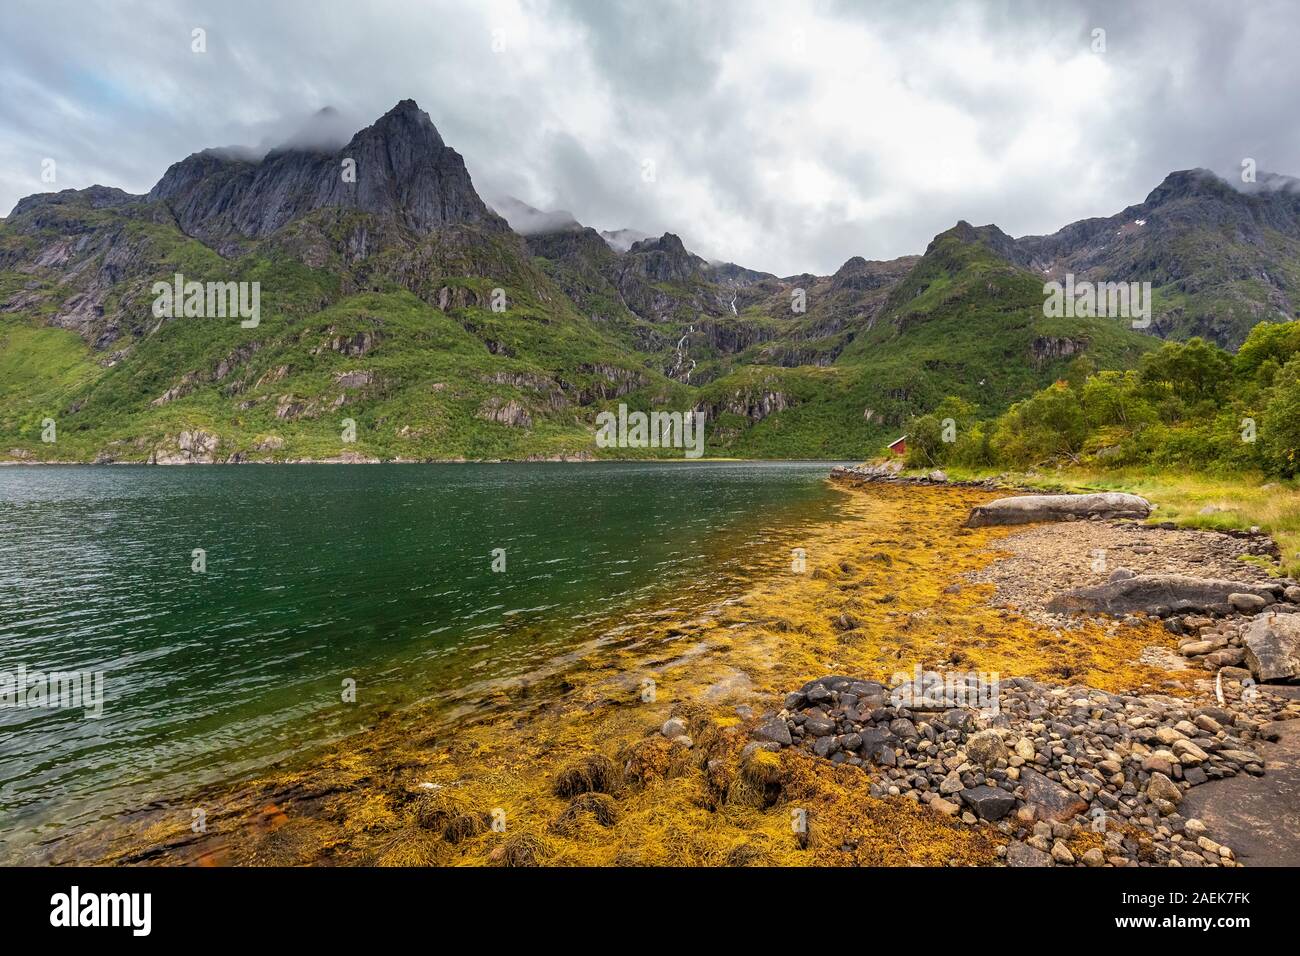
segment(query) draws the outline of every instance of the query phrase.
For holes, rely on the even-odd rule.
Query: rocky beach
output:
[[[657,605],[612,624],[603,637],[535,679],[493,686],[475,708],[448,715],[429,703],[384,716],[375,726],[299,763],[132,813],[88,838],[51,848],[50,862],[252,864],[1234,866],[1300,860],[1293,791],[1299,588],[1267,571],[1274,547],[1267,535],[1174,529],[1133,511],[1132,495],[1054,510],[1049,520],[1004,519],[1006,491],[850,468],[832,478],[843,499],[837,519],[786,533],[770,553],[753,556],[753,587],[694,606]],[[1232,809],[1277,805],[1270,823]],[[206,830],[191,827],[192,807],[205,807]]]

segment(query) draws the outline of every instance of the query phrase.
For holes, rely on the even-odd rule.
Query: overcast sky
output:
[[[996,223],[1013,235],[1048,232],[1081,217],[1112,214],[1145,196],[1169,171],[1202,165],[1231,174],[1249,156],[1264,170],[1299,174],[1300,9],[1288,2],[990,3],[887,2],[512,0],[393,2],[78,2],[5,0],[0,49],[0,213],[29,193],[101,183],[145,193],[171,163],[205,146],[264,143],[326,104],[365,125],[406,97],[428,111],[447,143],[462,153],[481,195],[510,194],[543,209],[564,208],[592,227],[676,232],[699,254],[781,274],[832,271],[854,254],[877,260],[915,252],[959,219]],[[41,182],[42,160],[56,160],[57,184]],[[192,52],[193,29],[206,29],[206,53]],[[1095,52],[1094,30],[1104,30],[1104,52]]]

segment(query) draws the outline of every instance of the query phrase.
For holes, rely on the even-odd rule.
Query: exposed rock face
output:
[[[1087,346],[1086,340],[1068,337],[1038,336],[1031,344],[1031,357],[1035,367],[1040,368],[1051,362],[1071,357],[1084,351]]]
[[[372,372],[363,369],[335,374],[335,384],[345,388],[357,388],[370,385],[375,379]]]
[[[671,233],[666,233],[659,238],[643,240],[633,244],[623,261],[624,275],[630,273],[653,282],[684,282],[700,275],[707,267],[707,263],[701,258],[687,251],[679,237]]]
[[[140,202],[144,197],[127,193],[121,189],[99,185],[94,185],[82,190],[67,189],[54,193],[41,193],[26,197],[18,202],[10,213],[10,217],[19,217],[29,213],[35,213],[44,208],[85,200],[93,209],[111,208]]]
[[[1108,492],[1095,494],[1027,495],[1001,499],[973,508],[965,524],[966,528],[990,525],[1016,525],[1044,521],[1070,520],[1095,516],[1111,518],[1145,518],[1151,513],[1151,504],[1145,499],[1132,494]]]
[[[324,207],[359,210],[392,217],[420,234],[451,224],[474,223],[506,229],[505,222],[485,205],[475,191],[459,153],[446,146],[429,117],[411,100],[403,100],[373,125],[361,131],[338,151],[319,151],[308,148],[275,149],[258,162],[229,151],[205,150],[171,166],[147,198],[165,202],[185,232],[210,241],[234,236],[257,238],[271,234],[299,216]],[[343,174],[345,161],[355,162],[355,182],[346,181]]]
[[[710,277],[715,281],[736,288],[744,288],[758,283],[776,280],[775,275],[747,268],[734,263],[726,262],[711,265],[708,271]]]
[[[1080,281],[1150,281],[1154,287],[1171,286],[1185,295],[1175,315],[1155,317],[1152,332],[1184,338],[1198,333],[1227,348],[1236,348],[1256,321],[1267,318],[1290,319],[1297,313],[1296,293],[1285,278],[1290,245],[1300,238],[1300,193],[1293,178],[1261,173],[1256,184],[1230,184],[1206,169],[1174,171],[1141,202],[1110,217],[1080,220],[1050,235],[1023,237],[1015,241],[1015,254],[1044,279],[1059,281],[1069,272]],[[1219,255],[1214,243],[1232,243],[1233,255]]]
[[[1244,631],[1245,662],[1259,681],[1288,681],[1300,678],[1300,614],[1268,614],[1254,618]]]
[[[742,416],[752,422],[758,422],[773,414],[783,411],[795,404],[784,392],[779,391],[743,389],[723,401],[699,403],[694,410],[704,412],[706,420],[713,421],[721,412]]]
[[[211,463],[215,461],[215,453],[220,444],[218,435],[199,429],[191,431],[186,430],[179,433],[175,440],[176,451],[164,450],[155,452],[150,459],[150,463],[159,464]]]
[[[532,424],[532,417],[527,408],[517,401],[513,400],[504,400],[497,398],[490,398],[483,404],[478,413],[478,417],[511,427],[522,428],[529,428]]]
[[[1138,612],[1153,614],[1195,611],[1230,613],[1233,609],[1227,598],[1232,594],[1245,593],[1255,595],[1270,603],[1274,602],[1281,590],[1281,585],[1259,585],[1219,579],[1199,578],[1181,575],[1139,575],[1134,577],[1112,581],[1102,585],[1069,590],[1052,599],[1045,608],[1051,613],[1104,613],[1116,616]]]

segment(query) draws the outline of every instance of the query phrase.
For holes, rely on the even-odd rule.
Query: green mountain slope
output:
[[[702,412],[708,422],[706,455],[753,457],[865,457],[948,395],[961,396],[989,417],[1056,379],[1075,355],[1088,354],[1097,368],[1129,368],[1156,342],[1115,319],[1044,319],[1042,283],[1014,242],[993,227],[958,226],[935,239],[924,256],[879,263],[852,258],[832,276],[778,277],[696,258],[671,233],[616,251],[597,232],[569,222],[556,232],[522,238],[476,197],[462,162],[408,100],[333,153],[277,151],[261,162],[210,150],[176,164],[147,198],[102,187],[29,197],[0,226],[0,457],[16,460],[215,461],[681,456],[681,449],[598,448],[596,416],[625,402],[632,410]],[[242,327],[238,318],[155,317],[153,287],[180,272],[191,281],[261,283],[261,316],[255,328]],[[355,192],[333,181],[350,150],[362,155]],[[41,441],[53,419],[57,441]]]

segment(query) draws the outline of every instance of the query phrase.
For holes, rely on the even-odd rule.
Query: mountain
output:
[[[1100,368],[1127,368],[1158,342],[1115,319],[1050,319],[1043,316],[1043,269],[1077,262],[1081,270],[1115,269],[1096,233],[1014,240],[995,227],[960,224],[935,239],[924,254],[878,263],[853,256],[831,276],[779,276],[696,256],[675,233],[613,239],[563,213],[543,213],[515,199],[482,201],[459,154],[445,144],[429,116],[408,99],[351,137],[328,111],[273,149],[202,151],[172,166],[145,197],[101,186],[28,197],[0,225],[0,456],[18,460],[227,461],[350,458],[424,459],[680,455],[678,450],[599,449],[594,441],[596,415],[624,403],[636,410],[699,410],[707,419],[707,455],[862,458],[949,394],[962,396],[988,416],[1060,377],[1074,357],[1085,354]],[[178,272],[189,282],[259,284],[260,321],[155,315],[156,283],[168,287]],[[1160,215],[1172,230],[1175,199],[1165,197]],[[48,420],[55,422],[57,442],[41,441]]]
[[[1046,279],[1058,279],[1071,272],[1080,280],[1151,282],[1155,297],[1152,332],[1166,338],[1183,339],[1198,335],[1231,350],[1239,346],[1253,326],[1261,321],[1289,321],[1300,316],[1300,182],[1289,177],[1261,173],[1257,183],[1234,186],[1206,169],[1173,172],[1140,203],[1110,217],[1078,221],[1051,235],[1023,237],[1014,243],[1014,255]]]
[[[429,117],[408,98],[334,152],[296,145],[277,148],[255,163],[228,151],[206,150],[171,166],[147,197],[165,204],[185,234],[211,242],[234,238],[254,239],[268,236],[299,217],[322,208],[363,211],[388,217],[418,233],[427,233],[447,225],[473,223],[505,229],[506,223],[486,206],[475,191],[460,154],[445,145]],[[356,173],[353,182],[346,176],[348,163]]]

